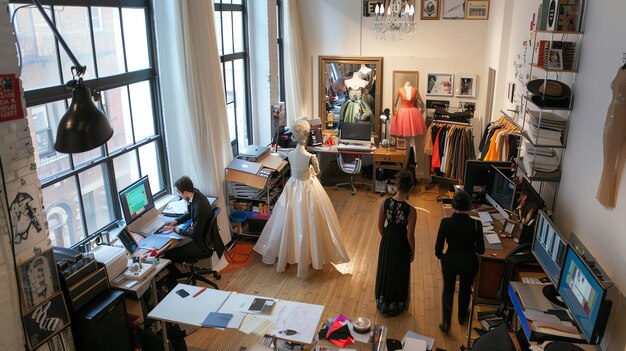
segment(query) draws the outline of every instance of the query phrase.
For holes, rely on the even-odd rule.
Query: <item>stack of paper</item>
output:
[[[407,331],[402,340],[403,347],[403,351],[420,351],[433,350],[435,339],[410,331]]]

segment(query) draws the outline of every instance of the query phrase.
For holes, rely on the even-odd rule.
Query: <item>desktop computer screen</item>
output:
[[[539,211],[538,217],[535,229],[535,236],[532,243],[532,253],[542,267],[554,286],[557,286],[566,250],[568,245],[563,235],[559,232],[554,224],[548,217],[544,211]]]
[[[511,167],[511,162],[472,160],[467,160],[466,163],[463,184],[464,189],[470,196],[473,202],[479,202],[481,203],[485,201],[485,195],[486,191],[492,184],[495,172],[495,167],[501,170],[506,176],[512,176],[514,171]]]
[[[350,143],[366,145],[370,145],[371,141],[371,125],[369,122],[351,123],[346,122],[341,124],[340,135],[340,141],[344,143]]]
[[[149,183],[148,176],[145,176],[118,193],[126,225],[128,225],[138,218],[144,213],[154,207],[154,203]]]
[[[568,246],[565,256],[561,275],[558,286],[558,291],[564,301],[572,314],[585,337],[591,343],[599,343],[604,331],[610,310],[611,304],[611,300],[605,300],[606,294],[606,290],[600,281],[583,260],[575,251],[571,246]]]
[[[493,182],[491,187],[487,189],[486,198],[489,203],[496,208],[503,217],[508,219],[510,215],[506,212],[511,209],[516,186],[512,180],[506,176],[498,169],[494,167],[495,171]]]
[[[511,209],[519,218],[520,222],[530,225],[533,224],[533,220],[537,216],[537,212],[544,207],[544,201],[529,181],[523,177],[522,182],[518,188],[519,191],[515,194],[515,198],[513,202],[513,208]]]

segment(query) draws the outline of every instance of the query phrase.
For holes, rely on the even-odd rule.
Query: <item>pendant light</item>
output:
[[[104,144],[112,137],[113,131],[109,124],[107,117],[95,104],[91,96],[91,92],[83,81],[82,77],[86,71],[86,67],[80,64],[46,13],[39,0],[33,0],[33,2],[40,12],[51,29],[61,47],[63,48],[73,63],[72,70],[74,79],[66,84],[73,88],[71,104],[66,112],[62,117],[58,126],[54,147],[56,151],[64,153],[78,153],[88,151]]]

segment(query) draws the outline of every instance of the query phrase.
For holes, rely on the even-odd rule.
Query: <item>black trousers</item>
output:
[[[172,261],[167,267],[169,272],[168,281],[174,281],[182,275],[181,271],[176,267],[175,263],[181,263],[198,260],[211,257],[212,253],[199,246],[191,237],[184,237],[176,246],[165,251],[163,257]]]
[[[464,321],[467,315],[472,289],[473,281],[477,272],[478,264],[476,255],[464,255],[460,256],[455,254],[446,253],[442,259],[443,286],[442,301],[443,323],[448,326],[451,324],[451,318],[453,306],[453,301],[457,276],[459,277],[460,282],[458,298],[458,315],[459,321]]]

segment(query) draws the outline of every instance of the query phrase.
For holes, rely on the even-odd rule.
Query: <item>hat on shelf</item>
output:
[[[541,107],[545,107],[566,108],[570,107],[571,88],[568,85],[556,80],[535,79],[529,82],[527,86],[528,91],[533,94],[531,98],[532,102]]]

